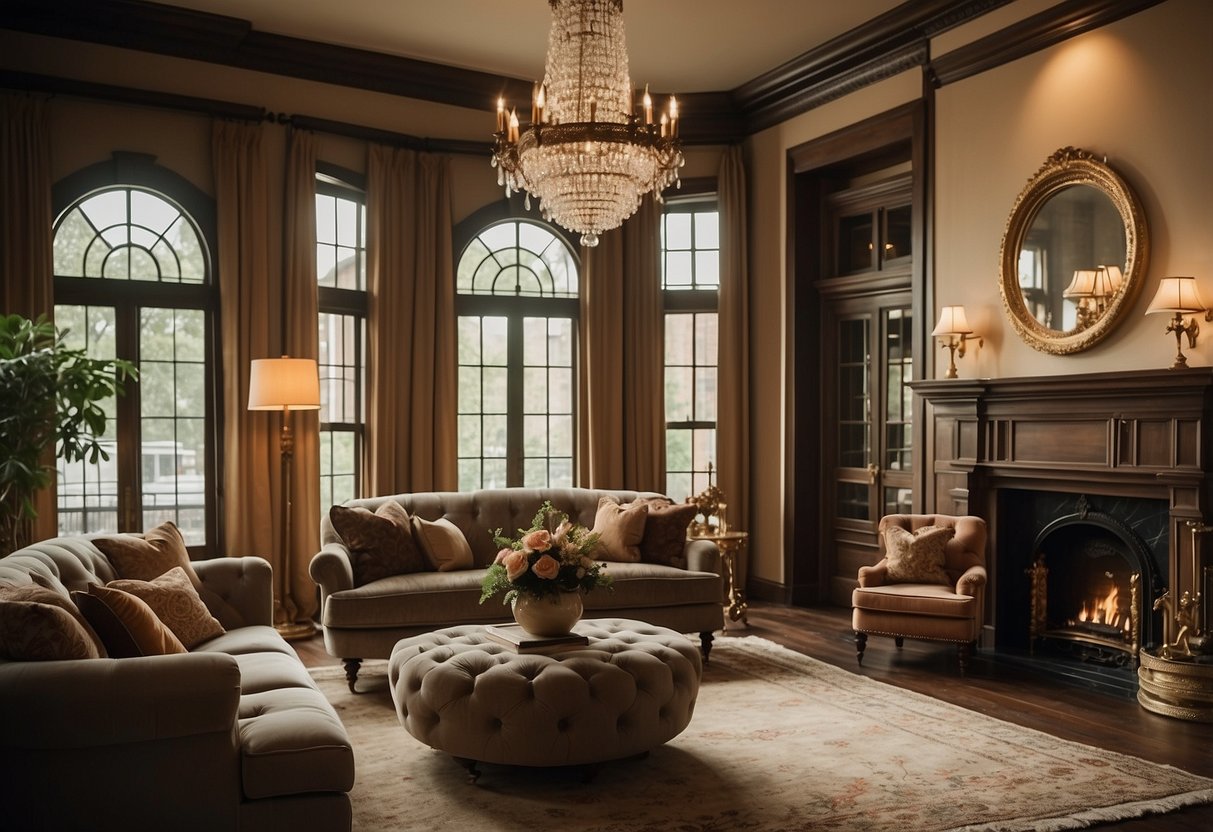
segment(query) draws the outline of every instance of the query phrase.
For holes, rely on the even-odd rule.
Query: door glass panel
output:
[[[870,458],[869,356],[868,341],[870,328],[868,318],[841,321],[839,332],[839,354],[840,358],[838,398],[839,404],[838,427],[839,467],[864,468]]]
[[[874,230],[873,217],[871,213],[840,218],[837,243],[838,261],[838,274],[845,274],[871,270],[873,266],[873,250]]]
[[[868,484],[841,482],[838,485],[838,498],[837,515],[841,518],[859,520],[871,520],[869,500],[870,490]]]
[[[108,397],[99,403],[107,418],[105,432],[96,439],[109,456],[108,460],[99,459],[94,464],[86,460],[69,463],[62,457],[57,457],[57,501],[59,534],[118,533],[118,471],[116,417],[116,397]],[[116,357],[115,325],[116,313],[114,307],[73,305],[55,305],[55,324],[58,330],[67,330],[66,346],[76,349],[83,348],[92,359],[112,359]]]
[[[912,513],[912,492],[910,488],[886,487],[884,491],[884,503],[882,515]]]
[[[911,467],[912,429],[912,391],[908,384],[912,379],[912,342],[911,338],[912,318],[910,309],[885,309],[884,318],[886,369],[885,422],[885,444],[884,467],[892,471],[908,471]]]
[[[911,214],[911,206],[907,205],[888,209],[885,214],[884,259],[886,263],[893,260],[910,256],[912,252]]]

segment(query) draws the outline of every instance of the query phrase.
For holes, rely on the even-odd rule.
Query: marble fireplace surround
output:
[[[933,379],[910,384],[926,403],[926,476],[924,505],[942,513],[972,513],[985,517],[990,527],[988,559],[990,582],[982,647],[1000,650],[1023,646],[1025,637],[1017,610],[1024,604],[1022,567],[1032,556],[1023,543],[1052,519],[1074,511],[1083,497],[1092,508],[1127,521],[1154,554],[1158,569],[1153,595],[1168,587],[1190,588],[1193,538],[1188,522],[1206,523],[1213,519],[1211,464],[1213,429],[1213,368],[992,379]],[[1162,631],[1156,616],[1148,623],[1142,647],[1159,640]],[[1212,546],[1207,537],[1194,538],[1199,546]]]

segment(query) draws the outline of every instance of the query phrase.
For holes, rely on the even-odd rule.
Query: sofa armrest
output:
[[[684,554],[687,564],[687,569],[691,571],[711,572],[722,576],[723,566],[718,548],[714,541],[702,539],[693,539],[688,541],[684,549]]]
[[[882,558],[878,563],[872,566],[866,566],[860,567],[858,574],[858,583],[859,587],[863,588],[883,586],[887,583],[888,575],[888,567],[886,558]]]
[[[193,566],[205,589],[219,598],[239,615],[238,625],[273,625],[273,579],[272,568],[268,561],[259,557],[221,557],[207,560],[194,561]],[[212,610],[229,629],[228,619]],[[208,607],[212,606],[206,592],[201,594]]]
[[[975,565],[966,570],[957,581],[956,590],[957,594],[980,597],[987,583],[987,572],[984,566]]]
[[[338,591],[354,588],[352,563],[348,548],[340,543],[327,543],[312,559],[309,566],[309,572],[311,576],[321,588],[322,599]]]
[[[0,663],[0,746],[23,749],[68,749],[151,742],[196,735],[235,731],[242,677],[236,660],[228,654],[202,652],[133,658]]]

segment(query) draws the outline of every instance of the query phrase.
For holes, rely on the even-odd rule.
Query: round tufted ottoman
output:
[[[401,724],[415,739],[458,758],[476,778],[476,762],[534,766],[585,765],[637,755],[672,739],[690,723],[703,670],[698,647],[682,634],[632,619],[601,619],[580,621],[573,630],[590,638],[589,646],[552,655],[520,654],[489,640],[480,625],[459,626],[404,639],[396,644],[389,661],[389,684]]]

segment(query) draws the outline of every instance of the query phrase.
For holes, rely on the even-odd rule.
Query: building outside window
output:
[[[532,221],[508,219],[481,227],[459,253],[456,270],[459,382],[458,407],[458,465],[460,490],[514,486],[541,487],[570,487],[575,483],[574,456],[576,431],[575,372],[579,277],[577,260],[568,242],[548,225]]]
[[[699,196],[666,203],[661,229],[663,306],[665,315],[664,378],[666,433],[666,493],[677,503],[704,490],[709,485],[709,464],[715,469],[718,368],[719,218],[715,198]]]

